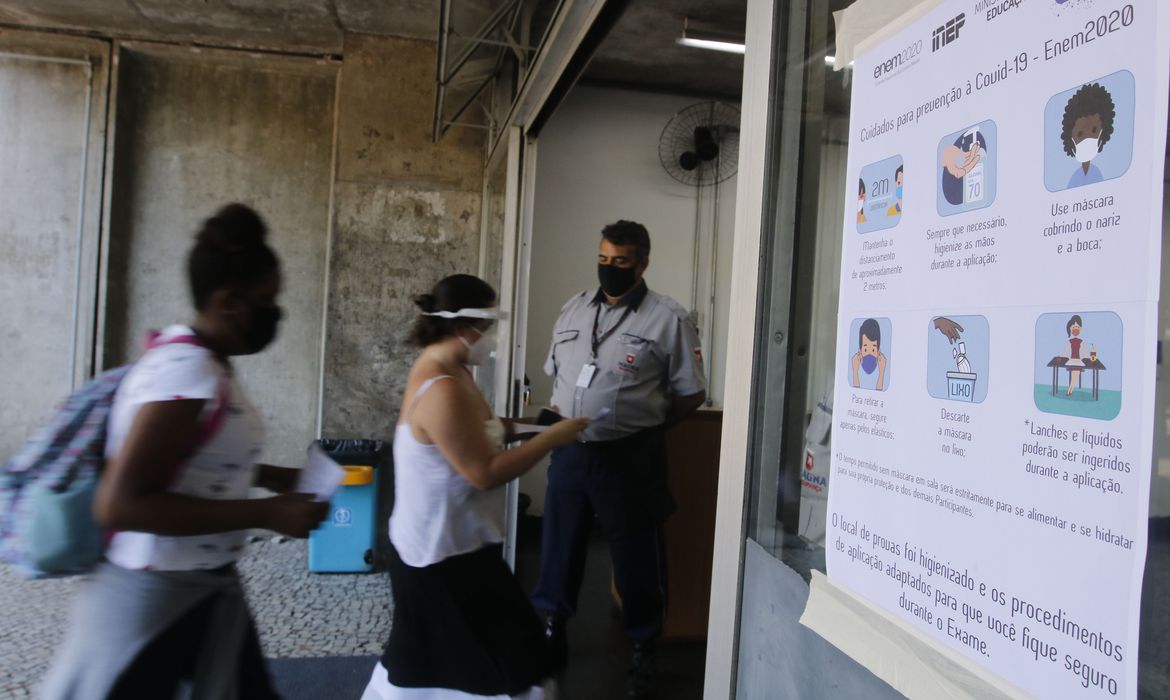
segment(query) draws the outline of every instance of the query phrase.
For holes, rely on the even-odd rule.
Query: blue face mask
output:
[[[899,200],[903,198],[903,190],[902,186],[898,186],[896,189],[896,196]]]
[[[861,365],[862,370],[867,374],[872,374],[875,370],[877,366],[877,358],[872,355],[867,355],[862,358]]]

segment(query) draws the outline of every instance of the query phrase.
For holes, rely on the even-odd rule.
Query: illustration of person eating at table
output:
[[[1036,322],[1036,365],[1035,400],[1037,408],[1046,412],[1108,420],[1115,418],[1119,414],[1121,406],[1121,371],[1123,323],[1115,312],[1045,313]],[[1057,345],[1057,336],[1064,342]]]

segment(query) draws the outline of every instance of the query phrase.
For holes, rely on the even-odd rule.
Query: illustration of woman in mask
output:
[[[884,391],[885,377],[888,361],[886,355],[880,350],[881,340],[881,332],[878,322],[873,318],[864,320],[858,332],[858,351],[852,356],[852,387],[857,388],[863,388]],[[876,382],[872,379],[876,370]]]
[[[1113,133],[1116,113],[1114,102],[1109,92],[1098,83],[1083,85],[1070,99],[1065,108],[1061,135],[1064,151],[1069,156],[1075,158],[1079,165],[1070,177],[1068,189],[1100,182],[1104,179],[1099,168],[1092,164],[1092,160],[1101,152]]]
[[[1081,337],[1083,321],[1079,315],[1073,315],[1066,325],[1068,340],[1063,356],[1067,359],[1066,366],[1069,371],[1069,383],[1067,395],[1072,396],[1075,388],[1080,385],[1083,370],[1077,368],[1084,366],[1085,355],[1091,354],[1091,359],[1096,361],[1096,352],[1094,348],[1090,354],[1084,351],[1085,340]]]
[[[860,224],[864,223],[868,220],[865,215],[866,189],[863,179],[859,179],[859,186],[857,206],[857,223]]]

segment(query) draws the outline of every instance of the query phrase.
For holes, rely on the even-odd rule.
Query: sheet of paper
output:
[[[313,494],[318,501],[329,501],[346,476],[346,471],[325,453],[315,442],[310,447],[308,451],[306,466],[299,477],[296,492]]]

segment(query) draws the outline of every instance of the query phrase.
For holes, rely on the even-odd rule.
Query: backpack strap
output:
[[[192,445],[176,467],[176,478],[181,465],[201,447],[211,441],[223,426],[229,412],[231,397],[231,386],[230,379],[224,378],[219,384],[218,399],[216,407],[207,420],[202,424]],[[205,349],[209,349],[205,342],[197,335],[193,334],[179,335],[161,341],[159,331],[150,331],[147,336],[146,343],[148,351],[164,346],[178,344],[194,345]]]

